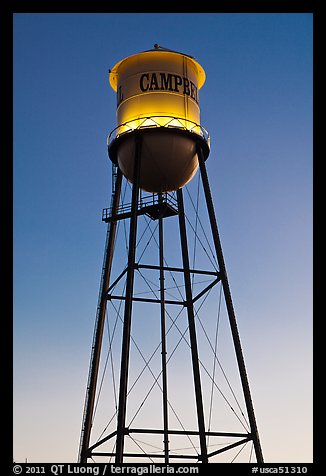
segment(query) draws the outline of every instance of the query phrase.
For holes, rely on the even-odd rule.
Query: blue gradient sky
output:
[[[227,269],[241,336],[264,455],[267,462],[312,462],[312,14],[213,14],[14,14],[14,461],[47,462],[74,462],[77,456],[84,399],[106,231],[101,219],[101,210],[109,205],[111,190],[111,165],[107,157],[106,140],[108,132],[115,127],[115,96],[107,81],[108,69],[124,57],[153,47],[154,43],[195,56],[206,71],[206,82],[200,93],[201,121],[211,136],[211,151],[207,165]]]

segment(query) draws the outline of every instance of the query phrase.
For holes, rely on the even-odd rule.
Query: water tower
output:
[[[218,461],[218,457],[250,443],[257,462],[263,462],[262,454],[242,349],[225,266],[205,163],[210,151],[209,135],[200,122],[199,91],[205,81],[205,72],[199,63],[191,56],[154,45],[153,49],[124,58],[110,70],[109,81],[117,96],[117,125],[108,138],[108,151],[112,164],[112,192],[111,207],[103,210],[102,218],[108,226],[80,442],[79,461],[85,463],[103,457],[116,463],[135,462],[198,462],[205,463]],[[215,382],[216,366],[220,366],[233,395],[233,391],[217,356],[217,330],[214,347],[211,330],[204,330],[218,315],[208,306],[203,320],[198,315],[210,291],[218,286],[223,293],[229,333],[244,404],[238,415],[232,403],[228,405],[239,421],[244,417],[243,429],[239,432],[233,424],[228,428],[222,411],[214,420],[212,409],[213,391],[226,401],[226,391]],[[200,178],[203,197],[201,201],[207,215],[207,226],[201,224],[202,214],[196,213],[196,227],[188,223],[183,191],[193,182],[195,175]],[[106,398],[106,404],[112,406],[112,416],[96,438],[92,439],[100,394],[107,367],[111,367],[112,383],[109,387],[113,397]],[[209,248],[212,253],[211,265],[196,265],[189,245],[191,241],[197,248],[199,242],[207,256]],[[120,342],[118,366],[113,363],[113,337]],[[132,349],[140,355],[144,365],[134,364],[135,376],[131,377],[130,368],[134,362]],[[198,328],[199,324],[208,343],[202,352],[199,347]],[[214,363],[211,371],[204,361],[208,346],[212,351]],[[188,349],[178,364],[172,357],[180,350],[180,341]],[[143,259],[150,242],[157,245],[157,253],[148,254],[152,262]],[[146,232],[150,235],[142,252],[137,252],[137,246]],[[144,395],[137,409],[133,408],[137,399],[136,383]],[[125,242],[126,256],[125,262],[116,250]],[[207,385],[203,385],[203,378],[210,381],[211,397],[206,396]],[[195,234],[200,225],[208,245]],[[147,292],[136,284],[140,275],[147,287]],[[108,347],[107,359],[101,359],[104,341]],[[152,383],[145,391],[145,373]],[[117,238],[118,229],[124,230],[124,238]],[[145,220],[144,231],[140,234],[141,220]],[[182,337],[172,338],[175,328]],[[177,413],[188,410],[183,420]],[[130,201],[125,202],[126,190],[129,190]],[[173,237],[172,227],[177,228],[177,238]],[[188,442],[185,448],[176,449],[178,440],[183,447]],[[181,309],[174,316],[171,308]],[[173,261],[167,261],[168,249]],[[216,299],[212,307],[221,307]],[[156,358],[158,367],[150,367]],[[172,290],[178,290],[179,297],[172,294]],[[179,373],[172,378],[176,366]],[[143,352],[137,339],[145,346]],[[188,376],[186,363],[191,370]],[[156,390],[159,398],[152,396]],[[207,239],[209,233],[212,246]]]

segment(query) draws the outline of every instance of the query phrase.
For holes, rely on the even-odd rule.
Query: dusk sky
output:
[[[102,209],[110,206],[111,188],[111,163],[107,155],[106,137],[116,125],[116,97],[108,82],[108,70],[125,57],[152,48],[156,44],[194,56],[206,71],[206,81],[199,94],[202,124],[211,135],[211,149],[207,166],[223,250],[241,338],[265,462],[312,462],[312,67],[312,14],[294,13],[225,13],[157,13],[43,14],[20,13],[14,15],[14,426],[14,461],[20,462],[73,462],[77,459],[84,401],[107,226],[101,220]]]

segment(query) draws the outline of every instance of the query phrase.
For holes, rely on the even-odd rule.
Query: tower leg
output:
[[[113,254],[116,232],[116,221],[114,221],[114,217],[117,213],[119,205],[120,199],[122,176],[120,169],[118,169],[116,178],[114,195],[112,205],[112,216],[113,220],[108,224],[108,235],[104,261],[97,313],[95,326],[90,366],[87,388],[80,443],[79,456],[79,462],[83,463],[87,463],[87,450],[89,446],[91,428],[92,423],[95,397],[99,366],[102,342],[105,318],[107,300],[106,295],[109,283],[111,273]]]
[[[135,260],[135,255],[137,228],[137,217],[139,190],[139,185],[141,162],[141,136],[136,133],[135,140],[135,154],[131,210],[128,257],[128,267],[126,281],[126,296],[124,312],[124,319],[122,345],[120,379],[117,431],[116,446],[116,454],[115,463],[123,463],[124,438],[126,431],[125,425],[126,413],[127,393],[129,362],[131,324],[133,288],[134,282]]]
[[[163,219],[162,217],[159,217],[159,255],[160,277],[160,294],[161,316],[161,335],[162,371],[162,382],[163,404],[163,418],[164,440],[164,458],[165,464],[169,464],[169,445],[168,422],[168,410],[167,387],[167,372],[166,351],[166,347],[165,302],[164,273],[164,254]]]
[[[201,385],[198,353],[196,333],[195,322],[191,284],[189,260],[184,210],[182,189],[177,190],[177,195],[179,214],[180,238],[181,242],[184,276],[186,299],[186,304],[188,316],[189,332],[191,349],[193,372],[197,413],[199,436],[201,452],[201,461],[204,463],[208,463],[207,449],[205,431],[204,415]]]
[[[251,433],[256,455],[257,463],[263,463],[263,456],[259,438],[258,432],[250,390],[240,339],[228,280],[218,229],[213,204],[205,163],[204,156],[200,145],[198,143],[197,150],[200,170],[203,186],[207,207],[214,243],[217,256],[225,300],[235,349],[238,366],[243,389],[246,406],[251,429]]]

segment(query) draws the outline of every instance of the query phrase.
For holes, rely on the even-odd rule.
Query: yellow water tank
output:
[[[117,126],[111,133],[108,140],[108,148],[110,159],[119,166],[122,172],[130,182],[133,182],[133,169],[135,154],[136,131],[141,134],[141,160],[140,187],[144,190],[155,193],[173,191],[182,187],[192,179],[198,167],[197,144],[201,145],[206,160],[209,153],[209,137],[207,131],[200,125],[199,90],[205,82],[205,71],[193,57],[155,45],[153,49],[130,56],[120,61],[110,70],[109,77],[110,84],[117,94]]]

